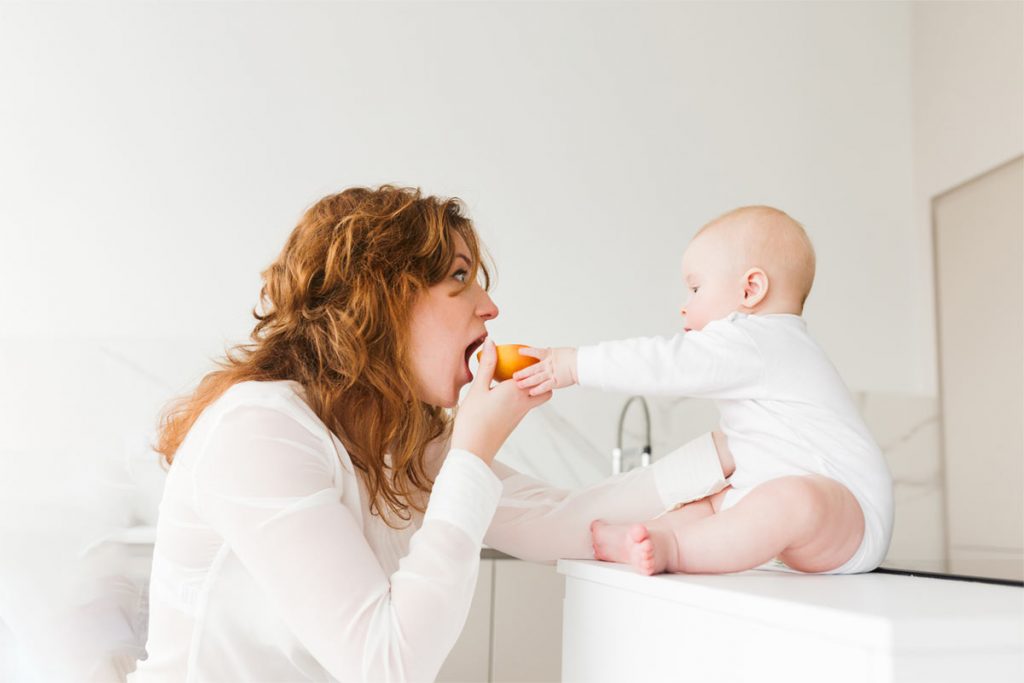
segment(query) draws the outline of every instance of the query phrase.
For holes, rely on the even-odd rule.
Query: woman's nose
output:
[[[485,290],[481,290],[482,297],[478,306],[477,313],[483,320],[490,320],[495,318],[499,315],[499,310],[489,295]]]

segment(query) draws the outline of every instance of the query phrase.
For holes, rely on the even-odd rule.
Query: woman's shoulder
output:
[[[284,402],[290,404],[297,401],[305,405],[305,390],[301,383],[291,380],[262,381],[253,380],[238,382],[229,387],[219,398],[217,402],[238,403],[265,403]]]
[[[300,383],[293,381],[246,381],[232,385],[203,411],[180,449],[182,460],[200,460],[213,445],[222,450],[232,450],[240,443],[249,443],[255,440],[268,440],[299,447],[307,453],[332,463],[338,462],[345,471],[352,471],[352,466],[343,446],[307,403],[305,390]]]
[[[300,383],[289,380],[279,381],[247,381],[236,383],[226,390],[209,408],[211,422],[219,422],[226,416],[233,413],[246,412],[256,409],[277,419],[293,422],[316,436],[328,439],[330,434],[328,428],[307,403],[305,389]]]
[[[196,511],[205,506],[208,495],[219,496],[229,492],[257,495],[253,491],[291,490],[293,486],[333,487],[339,491],[346,506],[345,492],[353,488],[348,482],[353,469],[349,458],[338,440],[308,405],[302,385],[293,381],[245,381],[231,386],[207,407],[186,438],[173,466],[184,465],[179,471],[191,474],[178,479],[185,484],[177,489],[187,496]]]

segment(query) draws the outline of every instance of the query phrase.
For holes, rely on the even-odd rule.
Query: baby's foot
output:
[[[628,534],[631,524],[612,524],[606,523],[601,520],[595,520],[590,527],[595,558],[604,561],[626,563],[630,562],[630,540]]]
[[[652,531],[642,524],[635,524],[630,527],[627,534],[629,541],[629,562],[642,573],[646,575],[651,575],[669,570],[669,559],[674,551],[675,537],[671,532]]]

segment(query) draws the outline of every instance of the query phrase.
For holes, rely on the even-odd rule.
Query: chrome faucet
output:
[[[618,474],[622,472],[623,446],[623,435],[625,418],[631,404],[635,401],[639,400],[645,419],[645,440],[640,455],[640,467],[649,467],[651,460],[651,425],[649,409],[645,398],[639,395],[630,397],[626,402],[620,414],[617,438],[617,445],[612,452],[612,474]]]

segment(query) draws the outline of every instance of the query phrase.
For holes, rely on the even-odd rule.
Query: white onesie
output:
[[[667,338],[636,338],[579,348],[577,364],[580,385],[622,392],[714,398],[721,412],[721,429],[725,434],[737,465],[723,503],[727,508],[760,483],[782,476],[820,474],[844,484],[860,503],[865,519],[864,541],[852,558],[832,573],[856,573],[874,570],[884,559],[892,533],[893,517],[892,481],[883,456],[859,414],[842,379],[819,345],[808,335],[804,318],[790,314],[749,315],[734,313],[701,329]]]

